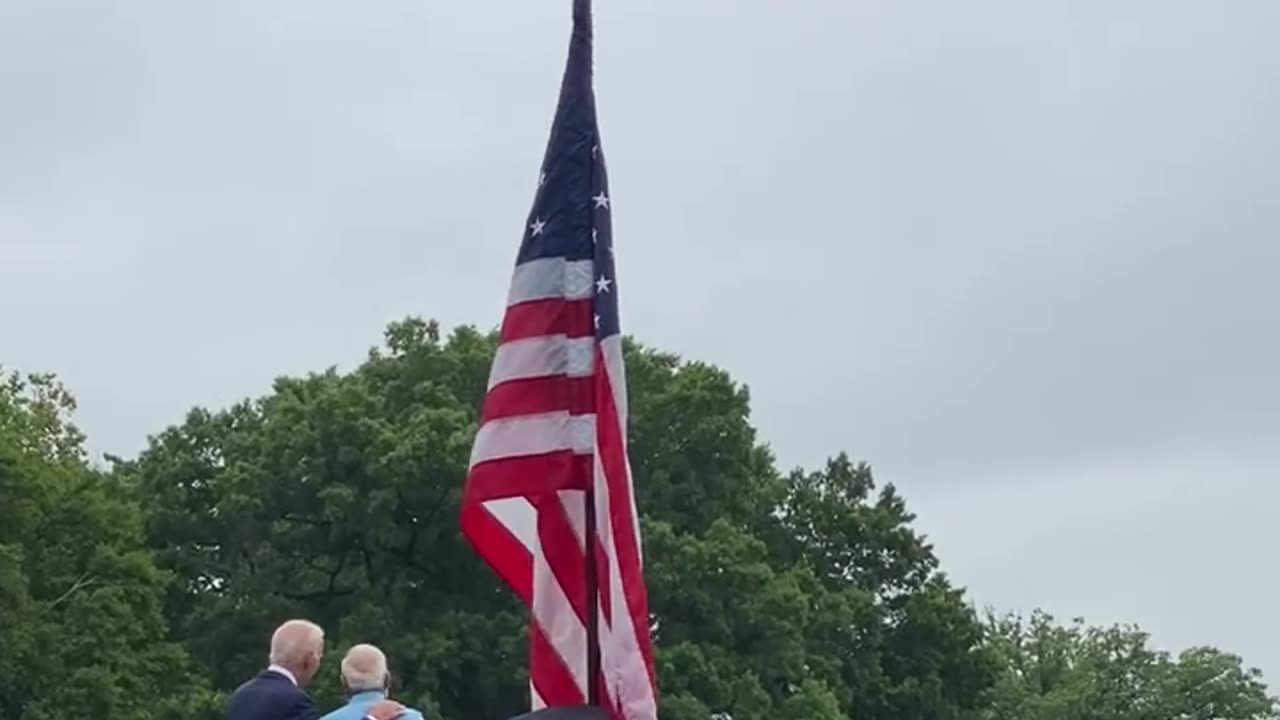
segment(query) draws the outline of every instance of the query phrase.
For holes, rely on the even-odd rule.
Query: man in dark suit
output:
[[[239,687],[232,695],[228,703],[227,720],[319,720],[323,713],[315,707],[304,689],[316,674],[323,656],[324,636],[322,629],[313,623],[303,620],[290,620],[279,627],[272,636],[267,670]],[[392,720],[403,712],[403,706],[388,700],[369,707],[365,720]]]

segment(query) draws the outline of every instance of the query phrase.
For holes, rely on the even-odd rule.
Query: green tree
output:
[[[120,464],[117,475],[146,501],[148,538],[161,564],[179,578],[165,606],[177,636],[216,687],[228,690],[261,666],[270,627],[288,616],[303,615],[325,624],[334,652],[355,641],[372,641],[387,648],[408,701],[436,709],[445,720],[506,716],[526,705],[524,612],[464,543],[456,528],[460,490],[495,347],[495,337],[463,326],[444,338],[435,324],[412,319],[389,326],[385,341],[355,370],[279,379],[269,395],[221,411],[193,410],[182,425],[160,432],[137,461]],[[932,550],[910,527],[912,517],[891,487],[877,492],[867,469],[839,457],[820,472],[782,475],[750,423],[748,390],[717,368],[628,343],[632,460],[645,535],[648,578],[658,640],[664,719],[703,718],[715,712],[741,720],[770,717],[971,718],[992,676],[977,617],[937,569]],[[316,686],[322,702],[335,701],[332,665]]]
[[[378,643],[390,652],[402,699],[443,720],[506,716],[526,705],[526,614],[459,537],[456,522],[461,488],[496,338],[463,326],[443,339],[437,325],[412,319],[388,326],[385,342],[353,370],[279,379],[269,395],[217,411],[194,408],[182,423],[153,437],[146,452],[106,474],[91,466],[71,417],[75,401],[52,376],[0,375],[0,717],[31,720],[75,715],[109,720],[211,720],[221,715],[222,695],[262,666],[269,630],[288,616],[308,616],[327,627],[332,652],[359,640]],[[750,423],[750,392],[719,369],[628,343],[632,462],[640,504],[664,720],[1277,720],[1280,715],[1258,672],[1218,649],[1196,648],[1175,656],[1152,649],[1138,628],[1060,625],[1047,615],[990,617],[984,625],[946,577],[895,487],[876,485],[869,468],[839,454],[818,471],[781,473]],[[333,661],[314,688],[322,705],[339,701]]]
[[[167,641],[162,606],[166,579],[144,550],[139,509],[87,463],[81,434],[70,421],[75,399],[50,375],[0,374],[0,555],[0,716],[20,720],[75,716],[125,720],[162,717],[181,711],[184,717],[197,717],[205,697],[187,674],[184,654],[178,645]]]
[[[118,466],[119,475],[148,501],[148,533],[159,560],[180,578],[167,603],[174,631],[217,688],[229,691],[264,665],[267,639],[274,624],[295,614],[312,618],[326,627],[331,654],[356,641],[376,642],[388,652],[405,700],[448,718],[497,717],[524,702],[525,613],[476,558],[457,530],[457,509],[479,402],[485,389],[492,341],[464,328],[443,342],[435,325],[413,321],[390,326],[385,347],[375,349],[357,371],[345,375],[332,370],[302,378],[281,378],[268,396],[217,412],[194,409],[183,424],[160,433],[137,461]],[[321,704],[339,701],[336,663],[330,663],[314,687]]]
[[[932,546],[910,526],[915,519],[892,484],[877,489],[869,467],[841,455],[831,460],[822,471],[791,474],[780,510],[781,532],[775,533],[785,558],[812,569],[819,579],[832,607],[840,610],[823,619],[841,621],[821,628],[815,639],[824,657],[841,659],[839,664],[828,667],[823,679],[854,717],[930,718],[953,719],[972,717],[983,693],[993,680],[994,666],[983,645],[983,630],[962,595],[940,572]],[[839,653],[839,645],[857,650]]]
[[[990,693],[987,720],[1267,720],[1280,719],[1280,706],[1267,692],[1259,671],[1245,669],[1240,658],[1211,648],[1194,648],[1174,657],[1148,646],[1149,636],[1134,626],[1089,627],[1080,620],[1061,626],[1051,616],[1037,611],[1028,619],[1012,616],[989,618],[989,642],[1002,667],[1000,679]]]

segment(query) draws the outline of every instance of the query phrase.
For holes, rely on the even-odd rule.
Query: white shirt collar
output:
[[[291,671],[286,668],[272,663],[267,669],[270,672],[274,672],[284,676],[287,679],[296,686],[298,685],[297,679]]]

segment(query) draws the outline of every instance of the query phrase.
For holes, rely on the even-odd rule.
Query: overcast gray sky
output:
[[[1280,4],[1273,0],[1007,0],[858,2],[854,0],[599,0],[597,85],[613,190],[624,328],[650,343],[722,365],[752,387],[757,422],[785,465],[812,465],[845,448],[903,489],[952,574],[981,604],[1143,624],[1163,647],[1215,643],[1280,677],[1280,523],[1279,240]],[[217,2],[4,0],[0,18],[0,363],[61,374],[81,399],[80,419],[95,449],[129,454],[195,404],[219,406],[266,391],[273,376],[357,362],[388,321],[416,313],[453,323],[497,324],[550,121],[567,42],[568,0],[221,0]]]

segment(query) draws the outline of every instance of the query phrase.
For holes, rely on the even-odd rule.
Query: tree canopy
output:
[[[81,434],[69,420],[74,398],[51,376],[2,373],[0,382],[0,619],[0,717],[35,720],[66,717],[117,718],[121,720],[188,717],[215,700],[191,675],[182,646],[169,637],[163,605],[168,579],[145,548],[142,515],[137,504],[110,479],[88,465]]]
[[[1014,616],[991,617],[988,624],[988,644],[1000,660],[1002,671],[993,691],[985,717],[989,720],[1263,720],[1277,717],[1276,700],[1269,697],[1258,670],[1245,669],[1240,658],[1212,648],[1191,648],[1175,656],[1148,647],[1148,635],[1135,626],[1089,627],[1078,619],[1064,626],[1038,611],[1026,619]]]
[[[221,409],[194,408],[181,423],[155,433],[144,452],[105,471],[90,466],[70,417],[74,401],[52,378],[10,376],[0,395],[0,558],[0,716],[29,720],[73,713],[96,718],[219,717],[218,699],[263,666],[270,629],[287,617],[304,616],[324,625],[331,655],[312,689],[322,706],[338,702],[336,655],[355,642],[374,642],[388,651],[400,699],[442,720],[509,717],[527,706],[525,611],[464,542],[457,529],[458,502],[495,344],[494,336],[463,326],[444,336],[436,324],[410,318],[394,324],[358,367],[278,379],[268,394]],[[641,516],[664,720],[793,718],[797,720],[1035,720],[1039,718],[1245,720],[1279,717],[1259,678],[1231,656],[1205,648],[1173,658],[1150,651],[1138,630],[1059,626],[1046,616],[982,618],[947,577],[896,488],[875,482],[869,467],[838,454],[817,470],[783,472],[751,424],[749,390],[715,367],[628,342],[630,451]],[[52,694],[51,678],[72,677]]]

